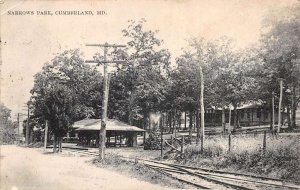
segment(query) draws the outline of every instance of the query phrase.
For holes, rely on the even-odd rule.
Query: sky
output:
[[[88,43],[107,43],[125,44],[126,40],[122,36],[121,30],[128,26],[128,20],[138,20],[144,17],[147,21],[145,28],[153,30],[159,30],[158,37],[164,41],[163,47],[171,52],[173,65],[176,57],[182,53],[182,48],[187,47],[187,40],[193,37],[213,40],[225,35],[235,39],[237,47],[244,48],[259,41],[264,17],[270,12],[294,4],[297,0],[197,0],[178,0],[174,1],[162,0],[135,0],[109,0],[91,1],[69,0],[65,1],[53,0],[42,1],[32,0],[23,1],[5,0],[1,5],[1,53],[2,57],[1,86],[1,101],[12,111],[12,115],[19,113],[26,113],[24,106],[30,96],[30,91],[34,83],[34,75],[41,70],[42,66],[53,58],[55,54],[67,49],[80,48],[86,59],[91,59],[93,54],[103,50],[84,46]],[[94,16],[69,16],[55,15],[55,11],[93,11]],[[34,15],[9,15],[7,11],[34,11]],[[37,15],[37,11],[52,11],[53,15]],[[95,15],[97,11],[105,11],[106,15]]]

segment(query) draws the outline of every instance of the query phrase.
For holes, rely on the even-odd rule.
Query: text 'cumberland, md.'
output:
[[[103,15],[107,15],[107,12],[102,10],[98,11],[85,11],[69,10],[65,11],[61,10],[55,11],[48,11],[44,10],[38,11],[22,11],[19,10],[15,11],[9,11],[8,10],[7,15],[20,16],[31,16],[35,15],[40,16],[51,16],[55,15],[62,16],[86,16]]]

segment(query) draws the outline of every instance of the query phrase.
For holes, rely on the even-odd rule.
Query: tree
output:
[[[292,7],[288,7],[279,11],[281,16],[270,14],[265,17],[265,32],[261,40],[261,56],[264,60],[264,72],[268,74],[263,81],[261,86],[268,86],[270,87],[265,89],[268,90],[269,98],[271,100],[271,93],[275,91],[275,96],[279,97],[279,81],[283,80],[284,92],[283,90],[284,103],[288,113],[289,127],[294,128],[296,125],[296,112],[300,99],[300,91],[299,87],[300,81],[300,39],[299,35],[300,29],[300,15],[299,11],[300,5],[299,3]],[[293,117],[289,118],[290,112]]]
[[[208,51],[207,55],[208,59],[207,61],[210,68],[210,94],[212,97],[213,103],[217,106],[222,107],[223,113],[223,120],[222,122],[223,126],[223,130],[225,130],[225,123],[224,119],[225,111],[225,107],[229,107],[232,105],[234,108],[234,126],[233,130],[235,130],[238,124],[238,118],[237,107],[254,99],[251,93],[255,87],[256,83],[255,78],[251,74],[251,66],[245,56],[244,52],[234,47],[233,40],[226,37],[223,37],[218,40],[209,43],[208,47]]]
[[[45,65],[40,72],[35,75],[35,81],[33,89],[31,90],[33,103],[33,114],[32,118],[36,120],[38,127],[44,128],[46,119],[49,123],[49,131],[54,134],[54,151],[56,151],[57,137],[61,144],[61,138],[66,134],[73,123],[78,120],[86,118],[99,118],[101,111],[102,77],[96,69],[84,64],[84,60],[78,50],[69,50],[55,56],[53,60]]]
[[[0,103],[0,143],[13,143],[13,142],[15,139],[16,134],[15,130],[18,126],[18,124],[11,121],[11,110],[6,107],[3,103]]]
[[[198,41],[194,38],[190,43],[190,48],[192,49],[186,51],[183,55],[176,59],[177,67],[171,74],[172,80],[173,78],[172,93],[174,106],[175,108],[185,112],[189,112],[189,121],[190,119],[189,127],[189,131],[190,143],[192,139],[192,129],[193,121],[192,123],[194,113],[196,113],[196,117],[200,120],[198,114],[200,113],[200,109],[198,109],[200,105],[200,83],[201,81],[199,73],[200,73],[200,67],[205,67],[204,48],[204,44],[202,40]],[[200,141],[200,122],[196,121],[197,127],[197,138],[196,142],[199,143]]]
[[[127,45],[127,49],[114,52],[114,56],[118,59],[127,60],[126,63],[122,63],[122,66],[118,65],[118,69],[111,79],[111,93],[110,98],[118,101],[110,101],[111,114],[123,119],[131,124],[133,123],[133,119],[144,118],[144,127],[146,127],[146,122],[150,111],[155,111],[160,109],[161,102],[164,100],[166,80],[165,73],[167,72],[169,65],[170,54],[168,50],[160,48],[162,41],[155,36],[158,31],[147,30],[143,27],[147,21],[143,19],[139,21],[134,21],[130,20],[127,28],[122,31],[124,37],[128,40]]]
[[[234,110],[234,130],[237,126],[237,107],[241,104],[253,99],[250,92],[252,91],[256,84],[255,80],[250,71],[250,67],[242,51],[238,50],[234,47],[233,40],[227,37],[223,37],[213,41],[206,42],[202,39],[199,40],[195,39],[190,40],[190,45],[186,51],[177,60],[177,68],[171,73],[173,80],[174,96],[176,104],[184,110],[189,109],[190,113],[194,111],[201,113],[197,109],[199,106],[199,96],[200,92],[199,77],[199,64],[203,68],[204,80],[205,81],[204,94],[205,109],[214,107],[215,108],[223,108],[222,121],[223,129],[225,132],[225,108],[233,104]],[[200,122],[196,122],[198,130]],[[191,126],[190,128],[190,136],[191,134]]]

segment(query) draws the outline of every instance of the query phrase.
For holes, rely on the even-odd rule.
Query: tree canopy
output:
[[[41,72],[40,72],[35,75],[35,83],[33,89],[31,90],[32,96],[32,109],[33,114],[32,119],[37,120],[38,125],[44,128],[45,120],[49,121],[49,130],[58,136],[64,136],[72,124],[76,121],[85,118],[98,118],[101,112],[101,107],[102,77],[96,69],[84,64],[84,59],[78,50],[69,50],[55,56],[50,63],[46,63]]]
[[[5,143],[12,143],[15,139],[16,135],[16,131],[15,130],[18,126],[18,124],[13,122],[11,119],[11,110],[6,107],[3,103],[0,103],[0,144]]]
[[[147,119],[149,112],[197,112],[199,105],[199,96],[200,88],[199,67],[203,68],[205,90],[204,95],[205,110],[213,107],[223,108],[231,106],[236,110],[238,106],[254,101],[260,101],[269,105],[273,92],[278,99],[279,87],[278,79],[284,79],[284,105],[292,114],[292,119],[295,125],[295,112],[299,103],[300,61],[300,15],[298,10],[299,5],[295,8],[287,8],[288,16],[281,18],[271,15],[267,15],[265,21],[264,34],[259,44],[255,48],[239,49],[235,46],[234,40],[225,36],[215,40],[190,39],[188,47],[176,58],[176,62],[171,65],[170,52],[162,47],[163,41],[157,37],[158,32],[146,28],[147,24],[146,20],[135,21],[129,20],[128,27],[122,30],[123,37],[127,40],[127,47],[123,49],[116,49],[108,54],[114,60],[127,60],[123,63],[118,63],[116,72],[112,73],[110,77],[110,87],[108,114],[109,118],[116,118],[132,124],[134,120]],[[42,128],[46,119],[50,121],[51,129],[54,133],[63,134],[74,121],[85,118],[99,118],[101,114],[102,77],[96,69],[84,64],[84,59],[78,50],[69,50],[55,56],[52,61],[46,64],[39,73],[35,74],[35,84],[31,91],[33,104],[33,118]],[[101,58],[99,53],[96,57]]]

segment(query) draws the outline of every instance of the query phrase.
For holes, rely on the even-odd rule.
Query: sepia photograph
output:
[[[211,189],[222,190],[231,189],[254,190],[300,190],[300,0],[104,0],[0,0],[0,190],[152,190]]]

